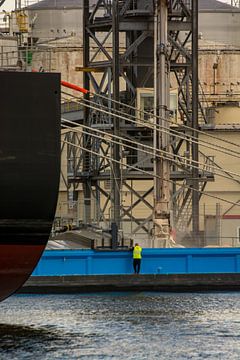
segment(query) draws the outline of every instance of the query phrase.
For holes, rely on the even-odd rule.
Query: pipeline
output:
[[[76,85],[63,80],[61,80],[61,85],[68,88],[81,92],[85,94],[88,94],[89,92],[90,91],[86,89]],[[43,71],[39,71],[35,69],[32,69],[32,72],[45,72]]]

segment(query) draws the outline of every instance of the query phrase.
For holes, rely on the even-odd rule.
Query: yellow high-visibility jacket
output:
[[[133,250],[133,258],[136,259],[141,259],[142,257],[141,252],[142,254],[142,248],[139,246],[135,246]]]

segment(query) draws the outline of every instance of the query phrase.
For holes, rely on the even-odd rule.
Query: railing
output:
[[[191,204],[191,195],[189,191],[189,183],[185,180],[182,187],[176,192],[175,197],[175,201],[177,212],[176,220],[177,224],[181,218],[181,224],[184,225],[186,231],[187,225],[192,215]],[[203,177],[213,174],[214,170],[214,156],[207,156],[200,152],[199,155],[199,161],[202,165],[199,169]],[[190,169],[191,163],[191,159],[186,157],[185,163],[181,160],[182,165],[185,166],[185,170]],[[203,182],[199,182],[200,185],[203,185]]]
[[[0,40],[0,68],[5,69],[5,68],[14,67],[19,68],[26,71],[29,66],[31,66],[33,53],[34,49],[28,48],[27,48],[23,50],[19,50],[16,42],[16,45],[5,44],[3,43],[4,39],[1,43],[1,38]],[[9,40],[10,42],[15,41],[13,40]]]
[[[15,66],[17,66],[18,60],[18,51],[15,46],[10,47],[12,46],[1,45],[0,48],[0,68],[7,68]]]
[[[231,236],[227,237],[219,236],[221,237],[213,236],[209,236],[205,234],[204,235],[204,248],[226,247],[232,248],[239,247],[240,247],[240,241],[239,237],[237,237]]]
[[[83,107],[79,102],[73,101],[71,99],[69,100],[64,100],[61,105],[62,113],[65,113],[79,111],[82,109],[83,109]]]
[[[183,5],[186,9],[191,10],[192,6],[192,1],[190,0],[182,0],[182,5],[179,0],[173,0],[171,1],[172,3],[172,8],[174,11],[178,11],[179,12],[183,10]]]
[[[203,164],[201,168],[203,177],[205,175],[213,174],[214,172],[214,167],[215,163],[214,161],[215,157],[213,156],[207,156],[201,152],[199,152],[199,162]]]

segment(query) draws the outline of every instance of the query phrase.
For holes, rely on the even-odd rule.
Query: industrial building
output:
[[[91,226],[101,231],[101,239],[115,248],[120,244],[128,244],[130,239],[139,239],[146,247],[197,246],[239,246],[240,238],[239,178],[240,170],[237,147],[240,128],[240,79],[239,75],[240,47],[238,34],[240,26],[240,9],[235,1],[230,5],[215,0],[183,1],[157,1],[155,9],[152,1],[59,1],[44,0],[26,7],[22,6],[7,17],[0,39],[0,67],[4,69],[16,69],[60,72],[63,80],[91,90],[91,94],[83,95],[74,91],[62,89],[62,117],[65,121],[62,131],[62,171],[56,220],[59,225]],[[176,244],[168,235],[172,229]]]

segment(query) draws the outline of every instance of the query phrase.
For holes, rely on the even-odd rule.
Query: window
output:
[[[137,108],[138,110],[136,114],[137,119],[136,120],[138,126],[143,125],[141,122],[148,122],[153,123],[154,101],[153,89],[151,88],[138,88],[137,91]],[[146,112],[151,113],[150,115],[146,114],[143,113]]]
[[[169,104],[170,112],[170,116],[173,120],[177,122],[177,117],[178,113],[177,115],[178,105],[178,93],[176,92],[170,92],[170,106]]]
[[[147,122],[154,123],[154,90],[151,88],[138,88],[137,91],[137,108],[138,110],[136,116],[137,117],[136,121],[138,126],[142,125],[144,124],[140,122]],[[174,120],[176,123],[178,120],[178,90],[176,89],[171,89],[170,92],[169,105],[170,115],[170,119]],[[149,114],[144,114],[144,112],[147,112],[151,114],[147,115]]]

